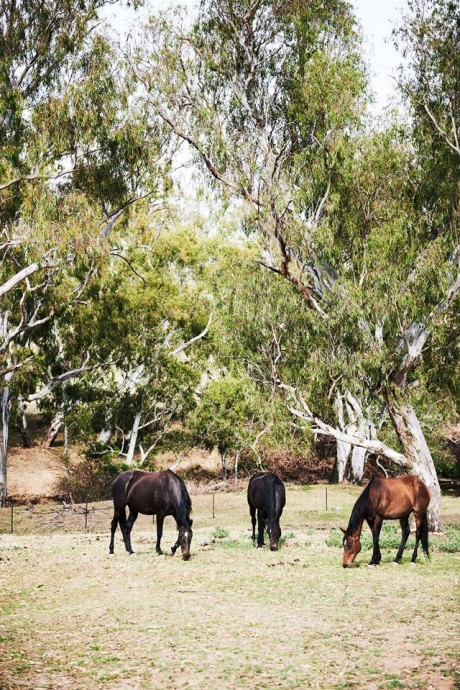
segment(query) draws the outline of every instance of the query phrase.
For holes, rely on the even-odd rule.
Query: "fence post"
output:
[[[215,494],[213,491],[212,496],[212,517],[214,520],[215,516]]]
[[[15,532],[14,531],[14,504],[15,503],[11,502],[11,533]]]
[[[85,506],[85,530],[87,530],[87,526],[88,512],[88,502],[86,499]]]
[[[328,494],[327,487],[326,485],[325,492],[325,498],[326,508],[326,512],[328,509]]]

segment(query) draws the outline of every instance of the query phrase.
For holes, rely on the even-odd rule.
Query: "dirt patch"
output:
[[[8,493],[10,498],[16,502],[44,502],[58,498],[57,484],[64,474],[64,467],[59,452],[37,447],[27,449],[14,447],[9,449],[7,466],[8,476]]]

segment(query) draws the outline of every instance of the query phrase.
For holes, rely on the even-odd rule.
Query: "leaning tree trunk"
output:
[[[8,440],[9,418],[9,400],[10,392],[9,385],[0,390],[0,412],[1,416],[0,437],[0,507],[5,507],[7,498],[7,460]]]
[[[52,444],[56,439],[64,424],[64,414],[61,410],[55,414],[55,415],[49,427],[45,438],[42,443],[43,447],[50,448]]]
[[[432,496],[428,512],[429,531],[443,531],[440,515],[441,491],[433,460],[419,421],[413,408],[409,404],[398,409],[390,405],[389,411],[395,430],[404,449],[404,454],[412,463],[411,473],[419,477],[430,489]]]

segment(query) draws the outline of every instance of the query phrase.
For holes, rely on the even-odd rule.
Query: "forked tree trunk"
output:
[[[351,436],[356,434],[368,438],[371,426],[367,418],[363,414],[362,407],[359,401],[347,391],[345,397],[337,393],[335,404],[337,414],[340,427],[346,433]],[[338,440],[337,443],[337,479],[338,483],[342,483],[345,476],[348,461],[351,457],[351,478],[354,483],[360,483],[364,474],[364,466],[365,460],[368,454],[368,450],[362,447],[349,444]],[[345,426],[345,411],[350,422]],[[345,398],[345,409],[343,403]]]
[[[419,477],[430,489],[432,496],[428,512],[429,531],[443,531],[440,515],[441,491],[433,460],[421,427],[420,423],[412,406],[406,405],[398,409],[390,404],[389,411],[395,430],[404,449],[404,453],[412,464],[411,473]]]
[[[0,391],[0,412],[1,416],[0,439],[0,507],[5,507],[7,498],[7,460],[8,440],[9,418],[9,401],[10,391],[9,386],[4,386]]]

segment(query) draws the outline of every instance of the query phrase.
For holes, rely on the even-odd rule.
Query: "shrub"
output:
[[[60,494],[69,496],[71,502],[77,502],[107,500],[111,498],[111,486],[116,476],[121,472],[130,468],[109,455],[96,457],[87,457],[77,464],[68,464],[66,475],[60,482],[58,487]]]

